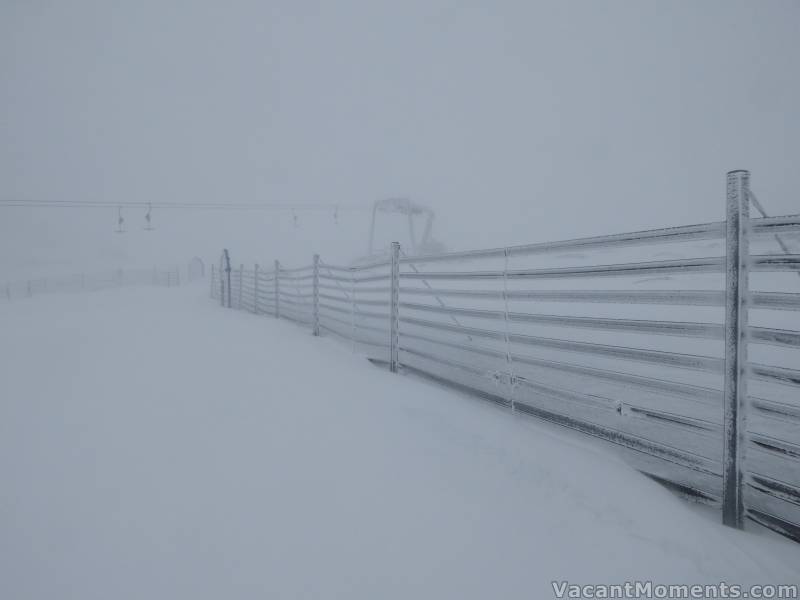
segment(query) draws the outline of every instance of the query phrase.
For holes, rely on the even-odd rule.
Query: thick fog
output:
[[[800,43],[800,4],[794,1],[444,2],[440,1],[372,2],[215,2],[3,0],[0,4],[0,200],[40,200],[340,203],[337,224],[332,212],[298,212],[296,227],[291,212],[153,210],[154,231],[144,231],[144,209],[123,209],[128,233],[116,234],[117,208],[0,208],[0,278],[104,266],[172,264],[196,255],[214,259],[222,246],[230,246],[234,260],[308,262],[313,251],[341,263],[366,252],[370,202],[401,195],[435,208],[434,236],[452,249],[502,245],[722,219],[725,172],[739,167],[753,171],[752,189],[774,214],[798,212],[796,173],[800,157]],[[387,216],[375,239],[383,245],[404,233]]]
[[[642,597],[797,597],[800,582],[800,0],[0,0],[0,599],[235,600],[249,598],[449,599],[633,596],[621,584],[654,584]],[[725,220],[726,172],[744,168],[763,207],[777,218],[536,249],[357,263],[386,250],[393,240],[408,254],[486,248]],[[405,199],[426,208],[416,220],[381,214],[370,229],[374,204]],[[229,248],[232,268],[225,274],[203,270]],[[745,176],[731,177],[731,199],[747,202]],[[414,249],[434,214],[431,244]]]

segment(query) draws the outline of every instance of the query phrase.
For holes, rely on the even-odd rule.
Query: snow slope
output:
[[[138,288],[43,296],[0,306],[0,598],[158,599],[247,598],[552,598],[552,579],[583,583],[617,583],[637,579],[668,583],[790,583],[800,581],[800,546],[774,536],[733,531],[717,525],[718,513],[690,506],[629,468],[608,450],[561,430],[410,377],[392,375],[367,363],[333,340],[316,338],[293,324],[221,309],[209,299],[204,285],[176,289]]]

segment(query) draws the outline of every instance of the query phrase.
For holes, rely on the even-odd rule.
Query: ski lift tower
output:
[[[439,253],[444,251],[444,246],[432,237],[432,227],[435,214],[432,209],[422,204],[413,202],[407,198],[389,198],[376,201],[373,205],[369,239],[366,259],[382,256],[383,252],[375,248],[375,233],[378,214],[398,214],[407,218],[409,244],[405,253],[411,256],[415,255]],[[423,230],[421,236],[417,238],[415,219],[423,220]]]

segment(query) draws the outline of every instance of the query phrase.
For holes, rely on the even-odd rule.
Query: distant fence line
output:
[[[356,266],[328,265],[316,254],[311,265],[289,269],[279,264],[232,267],[226,249],[218,267],[212,266],[211,295],[224,306],[288,319],[347,341],[353,349],[387,365],[392,372],[403,370],[423,375],[527,414],[600,438],[626,449],[626,456],[639,469],[676,490],[721,508],[723,523],[742,529],[747,518],[800,542],[800,277],[800,252],[791,248],[800,232],[800,215],[750,218],[749,172],[736,170],[727,176],[726,220],[722,222],[547,243],[407,258],[393,242],[389,259]]]
[[[83,272],[64,276],[42,277],[3,283],[0,288],[0,299],[11,300],[31,297],[42,293],[89,291],[134,285],[148,285],[172,287],[204,277],[205,267],[201,259],[195,258],[184,268],[179,267],[140,269],[129,269],[121,268],[95,272]]]

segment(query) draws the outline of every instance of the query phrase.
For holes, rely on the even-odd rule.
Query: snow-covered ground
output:
[[[136,288],[42,296],[0,305],[0,598],[152,599],[253,598],[552,598],[551,580],[604,584],[646,579],[665,584],[736,582],[747,584],[794,583],[800,580],[800,546],[767,533],[743,533],[721,527],[716,512],[689,505],[637,473],[594,442],[423,381],[379,370],[332,339],[316,339],[298,325],[220,308],[208,298],[205,284],[176,289]]]

